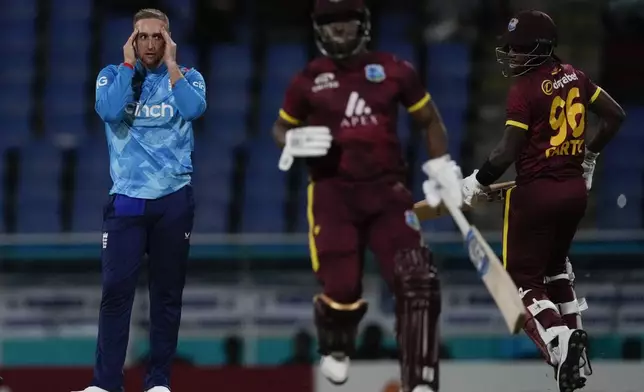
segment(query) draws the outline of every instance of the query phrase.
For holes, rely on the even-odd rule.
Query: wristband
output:
[[[123,65],[133,70],[134,70],[134,66],[132,64],[125,62],[123,62],[122,65]]]
[[[487,159],[476,175],[476,178],[479,183],[484,186],[488,186],[495,182],[502,176],[506,169],[502,168],[496,167]]]

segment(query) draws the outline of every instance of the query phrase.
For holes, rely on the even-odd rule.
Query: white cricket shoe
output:
[[[559,388],[559,392],[571,392],[584,387],[586,379],[582,375],[581,370],[583,370],[583,356],[587,349],[588,343],[588,337],[586,331],[579,329],[572,329],[558,335],[559,343],[557,347],[553,351],[558,355],[557,368],[557,380]]]
[[[412,392],[435,392],[433,389],[426,385],[419,385],[415,387]]]
[[[329,380],[332,384],[341,385],[345,383],[348,379],[348,373],[350,361],[349,357],[342,355],[327,355],[321,357],[320,364],[320,369],[323,376]]]
[[[156,386],[145,392],[171,392],[170,389],[164,386]]]
[[[94,386],[90,386],[81,391],[72,391],[75,392],[108,392],[108,391],[98,387]]]

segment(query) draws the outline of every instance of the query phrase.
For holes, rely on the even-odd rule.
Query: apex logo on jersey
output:
[[[380,83],[386,79],[386,75],[383,66],[379,64],[370,64],[365,67],[365,75],[367,80],[376,83]]]
[[[367,106],[365,100],[361,98],[358,93],[354,91],[350,94],[345,111],[345,117],[341,123],[341,127],[350,128],[360,126],[377,125],[378,123],[376,116],[372,114],[371,107]]]
[[[153,105],[142,104],[138,103],[131,103],[126,106],[125,111],[126,113],[135,117],[150,118],[161,118],[168,117],[170,118],[174,116],[174,109],[171,105],[164,103]]]
[[[316,93],[323,90],[330,89],[335,89],[339,87],[339,82],[335,80],[335,74],[328,72],[327,73],[323,73],[317,76],[314,81],[314,85],[311,89],[313,93]]]

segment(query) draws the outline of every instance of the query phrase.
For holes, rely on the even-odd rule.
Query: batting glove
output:
[[[293,163],[295,157],[320,157],[326,155],[331,146],[332,140],[332,136],[329,128],[322,126],[305,126],[307,127],[294,128],[287,131],[285,137],[285,146],[282,151],[278,166],[283,171],[288,171]]]
[[[446,198],[448,198],[456,206],[461,207],[463,200],[461,190],[462,171],[455,161],[451,160],[450,156],[447,154],[438,158],[431,159],[422,165],[423,172],[429,177],[423,184],[423,190],[427,202],[430,207],[438,207],[442,202],[441,190]]]
[[[462,189],[463,201],[465,204],[471,207],[477,196],[484,192],[484,187],[479,182],[476,177],[478,170],[475,170],[471,175],[463,179],[461,189]]]
[[[582,166],[584,172],[583,177],[585,181],[587,191],[590,191],[592,187],[592,183],[594,171],[596,164],[596,160],[599,154],[600,153],[595,153],[585,148],[585,156],[583,161]]]

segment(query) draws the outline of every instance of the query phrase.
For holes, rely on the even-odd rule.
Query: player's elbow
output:
[[[182,111],[182,117],[187,121],[193,121],[197,119],[202,116],[206,112],[207,104],[204,98],[201,101],[194,105],[189,106]]]
[[[280,124],[278,120],[273,126],[272,131],[272,135],[274,140],[279,147],[284,147],[286,143],[286,134],[288,131],[290,129],[281,124]]]
[[[626,113],[622,107],[618,105],[618,110],[616,111],[615,120],[615,121],[621,125],[621,123],[625,120],[626,116]]]
[[[123,110],[112,107],[103,103],[99,101],[95,106],[95,110],[103,122],[108,123],[113,123],[117,122],[121,120],[123,115]]]

